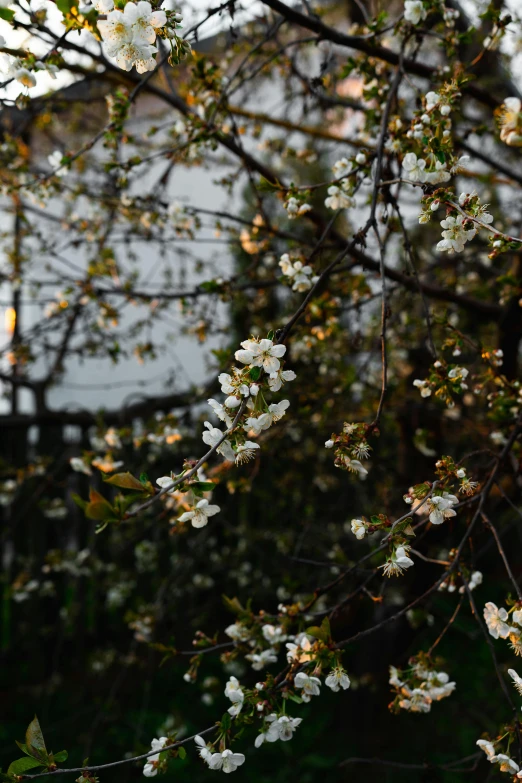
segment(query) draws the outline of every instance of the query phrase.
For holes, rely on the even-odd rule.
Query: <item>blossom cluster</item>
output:
[[[328,187],[328,195],[324,202],[326,207],[333,210],[352,208],[355,204],[353,197],[354,184],[350,176],[355,172],[353,169],[353,161],[346,158],[342,158],[335,163],[332,168],[336,183]],[[365,154],[361,152],[355,156],[355,163],[360,166],[365,164],[367,159]]]
[[[432,669],[423,661],[417,661],[413,660],[410,668],[404,671],[400,671],[395,666],[390,666],[390,677],[389,682],[394,688],[396,695],[394,700],[390,705],[390,709],[397,711],[401,709],[412,712],[418,712],[427,713],[431,711],[432,702],[448,697],[455,690],[456,682],[450,682],[449,675],[445,672]]]
[[[444,401],[448,408],[453,408],[455,404],[452,394],[467,390],[468,386],[466,382],[469,372],[467,369],[458,365],[452,365],[446,366],[440,360],[436,360],[429,377],[425,379],[415,379],[412,385],[419,389],[421,397],[425,398],[429,397],[434,393],[436,397]]]
[[[304,265],[300,260],[292,261],[287,253],[281,256],[279,265],[283,274],[288,277],[293,290],[301,293],[310,289],[318,280],[318,276],[313,275],[312,266]]]
[[[175,30],[182,17],[174,12],[167,12],[163,9],[153,10],[148,0],[140,0],[136,3],[128,1],[123,10],[114,8],[113,0],[98,0],[95,6],[107,15],[107,19],[99,19],[97,25],[105,45],[108,56],[115,58],[117,65],[124,70],[130,71],[134,65],[139,73],[153,70],[156,66],[155,56],[158,50],[155,46],[157,35],[161,34],[169,40],[172,46],[176,45],[177,53],[182,56],[188,51],[188,44],[177,36]]]

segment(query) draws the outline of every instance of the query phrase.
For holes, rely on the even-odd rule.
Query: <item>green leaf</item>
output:
[[[84,512],[87,505],[87,501],[82,498],[76,493],[71,493],[71,497],[74,503]]]
[[[30,750],[27,746],[27,745],[16,740],[15,741],[17,745],[22,751],[24,753],[29,756],[32,755]]]
[[[222,599],[225,607],[235,614],[245,611],[236,596],[232,599],[228,598],[227,596],[223,594]]]
[[[196,488],[200,490],[202,492],[207,492],[215,490],[216,484],[212,482],[193,482],[195,483],[191,485],[191,488]]]
[[[65,749],[55,754],[53,754],[54,761],[58,763],[64,762],[66,761],[68,757],[68,753]]]
[[[267,339],[272,340],[273,340],[274,336],[274,331],[272,330],[270,330],[267,336]]]
[[[306,633],[324,642],[328,641],[328,635],[322,627],[312,626],[306,629]]]
[[[261,374],[261,367],[252,367],[249,371],[249,375],[252,380],[256,381],[260,378]]]
[[[14,17],[15,13],[13,10],[7,8],[1,7],[0,8],[0,18],[5,20],[9,22],[11,22]]]
[[[7,771],[7,775],[21,775],[28,770],[38,767],[43,766],[42,761],[26,756],[25,756],[11,763]]]
[[[26,731],[25,740],[26,738],[26,743],[29,748],[33,747],[39,751],[43,751],[47,756],[47,752],[43,735],[37,716],[35,715],[34,719],[29,725]]]
[[[129,472],[115,474],[108,478],[104,479],[104,482],[121,488],[130,489],[139,492],[145,491],[144,485]]]
[[[223,715],[221,722],[221,725],[222,729],[227,730],[231,727],[231,718],[228,712]]]
[[[106,502],[95,502],[87,504],[85,511],[87,518],[99,521],[103,521],[114,517],[114,512],[111,506]]]
[[[78,0],[56,0],[56,5],[61,12],[65,15],[69,13],[72,7]]]
[[[181,745],[178,749],[178,755],[180,759],[185,759],[186,757],[186,751],[184,747],[182,746]]]

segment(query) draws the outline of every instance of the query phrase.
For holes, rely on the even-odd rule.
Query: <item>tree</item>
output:
[[[521,386],[518,377],[522,319],[520,214],[522,107],[517,76],[522,30],[518,4],[419,0],[292,5],[272,0],[242,10],[233,0],[208,8],[103,0],[84,6],[65,0],[39,7],[22,0],[1,7],[3,270],[7,339],[0,376],[4,391],[1,485],[3,568],[2,650],[5,657],[5,781],[72,773],[82,783],[104,776],[206,775],[220,769],[252,780],[349,779],[355,769],[372,780],[461,780],[522,771],[516,656],[522,654],[520,531]],[[116,404],[69,406],[55,399],[82,367],[105,374],[103,388]],[[184,366],[206,359],[206,382],[179,383],[171,346],[194,340]],[[127,398],[121,369],[132,361],[163,370],[162,385],[149,368],[140,382],[152,392]],[[49,751],[37,717],[28,727],[20,759],[13,761],[12,743],[36,709],[47,737],[70,753]]]

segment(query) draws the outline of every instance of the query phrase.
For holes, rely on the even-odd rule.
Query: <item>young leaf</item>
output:
[[[7,771],[7,775],[21,775],[28,770],[38,767],[44,766],[41,761],[27,756],[25,756],[11,763]]]
[[[184,747],[182,746],[181,745],[178,749],[178,755],[180,759],[185,759],[186,757],[186,751]]]
[[[61,763],[66,761],[68,757],[68,753],[65,749],[55,754],[53,754],[53,758],[55,762],[60,763]]]
[[[43,752],[47,755],[47,752],[42,731],[37,717],[35,716],[33,720],[27,728],[25,737],[27,746]]]
[[[130,473],[128,472],[116,474],[104,479],[104,482],[121,488],[131,489],[137,492],[141,492],[145,491],[143,484]]]

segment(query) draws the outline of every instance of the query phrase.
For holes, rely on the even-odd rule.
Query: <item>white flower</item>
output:
[[[358,540],[362,540],[366,534],[366,525],[362,520],[358,519],[351,519],[351,532],[355,535]]]
[[[271,644],[278,644],[282,642],[286,641],[287,637],[285,630],[282,626],[275,626],[271,624],[266,624],[262,626],[262,633],[265,639]]]
[[[286,352],[286,346],[279,344],[274,346],[273,341],[265,338],[257,342],[253,340],[242,341],[241,345],[244,350],[240,350],[235,353],[235,358],[242,363],[247,364],[253,367],[262,367],[269,374],[277,372],[281,366],[279,360]]]
[[[404,7],[404,19],[414,25],[416,25],[427,17],[427,12],[421,0],[405,0]]]
[[[270,742],[274,742],[278,740],[285,741],[291,740],[296,729],[303,720],[299,718],[292,718],[286,715],[280,716],[278,719],[277,714],[273,713],[265,718],[265,730],[255,739],[255,747],[259,748],[265,741]]]
[[[410,180],[415,182],[418,181],[422,183],[426,182],[427,176],[425,171],[426,161],[422,159],[417,159],[416,153],[410,152],[405,155],[402,164],[403,168],[408,172]]]
[[[295,197],[290,197],[285,204],[285,208],[287,212],[289,219],[293,219],[304,214],[312,209],[311,205],[306,203],[300,204]]]
[[[283,383],[293,381],[297,377],[294,371],[290,370],[280,370],[277,372],[271,373],[269,377],[268,384],[271,391],[274,392],[279,391]]]
[[[303,701],[308,702],[310,701],[312,696],[316,695],[320,695],[320,687],[321,683],[319,678],[312,676],[310,676],[303,672],[299,672],[295,677],[294,683],[296,688],[302,689],[302,697]]]
[[[345,177],[351,173],[352,167],[352,162],[345,158],[342,158],[333,165],[332,170],[336,179],[340,179]]]
[[[208,521],[208,518],[220,512],[220,507],[216,505],[210,505],[208,500],[202,498],[193,509],[182,514],[179,520],[180,522],[191,521],[192,526],[196,528],[201,528],[207,525]]]
[[[234,753],[229,748],[220,753],[213,753],[208,763],[212,770],[221,770],[226,773],[230,773],[237,770],[237,768],[243,764],[245,760],[245,755],[238,753]]]
[[[456,516],[456,513],[452,507],[458,503],[458,498],[455,496],[444,492],[442,496],[433,496],[426,502],[430,510],[429,519],[432,524],[442,524],[445,519]]]
[[[227,428],[231,427],[233,423],[233,419],[231,418],[224,406],[220,403],[213,399],[208,399],[207,402],[212,408],[217,417],[226,424]]]
[[[346,467],[350,472],[355,473],[362,479],[368,475],[368,471],[362,464],[359,460],[350,458],[345,455],[344,460]]]
[[[15,72],[14,77],[16,80],[26,87],[29,88],[36,86],[36,79],[32,73],[28,69],[24,68],[18,68]]]
[[[484,609],[484,618],[490,634],[496,639],[501,638],[507,638],[511,630],[509,625],[507,624],[508,614],[505,608],[498,609],[496,605],[491,602],[487,602]]]
[[[513,612],[512,618],[513,622],[517,624],[522,626],[522,610],[517,610]]]
[[[508,669],[508,673],[512,678],[514,680],[514,684],[518,692],[522,695],[522,678],[518,675],[516,671],[512,669]]]
[[[450,173],[446,169],[446,163],[442,163],[438,160],[435,165],[435,171],[426,172],[426,181],[432,184],[436,184],[449,181],[451,177]]]
[[[253,670],[259,671],[271,664],[277,662],[277,655],[275,649],[269,648],[258,653],[252,653],[245,656],[245,658],[251,662]]]
[[[383,566],[383,573],[388,577],[401,575],[404,570],[414,565],[414,561],[408,556],[410,547],[408,546],[399,546],[387,560]]]
[[[229,374],[225,373],[221,373],[218,377],[218,381],[221,386],[221,391],[227,395],[235,393],[236,389],[232,384],[233,378]]]
[[[256,436],[271,426],[275,422],[281,419],[285,414],[290,404],[289,400],[283,400],[278,403],[274,403],[269,406],[268,410],[257,417],[249,417],[246,421],[244,427],[247,431],[252,430]]]
[[[93,5],[94,7],[99,13],[106,14],[110,12],[114,9],[114,4],[113,0],[94,0]]]
[[[157,479],[156,481],[157,485],[161,487],[162,489],[166,487],[170,487],[174,482],[174,478],[171,476],[165,476]],[[168,491],[164,494],[169,494],[171,495],[175,493],[176,489],[177,488],[173,488]]]
[[[202,758],[208,765],[212,756],[212,752],[210,750],[207,746],[204,740],[199,734],[194,737],[195,742],[198,747],[198,751],[201,758]]]
[[[494,761],[500,764],[499,768],[501,772],[507,772],[513,774],[519,771],[519,767],[517,763],[513,761],[510,757],[504,754],[498,754],[498,755],[490,759],[490,761]]]
[[[490,761],[496,755],[493,743],[492,742],[480,739],[476,741],[476,745],[485,752],[487,756]]]
[[[302,292],[310,289],[317,278],[312,277],[313,270],[309,265],[304,265],[299,261],[292,263],[289,258],[288,254],[284,254],[281,258],[279,264],[284,275],[291,278],[293,283],[292,290]]]
[[[161,737],[161,738],[151,740],[151,749],[157,751],[157,754],[148,757],[143,770],[143,775],[147,777],[154,777],[157,773],[157,763],[160,758],[159,752],[164,748],[167,741],[167,737]]]
[[[520,99],[516,97],[508,97],[501,106],[501,115],[499,121],[501,126],[500,139],[509,145],[518,142],[519,136],[516,132],[520,122],[520,114],[522,109],[522,105]]]
[[[246,441],[245,443],[237,447],[236,457],[235,464],[241,464],[249,461],[255,458],[256,454],[256,450],[260,448],[259,444],[252,441]]]
[[[118,449],[122,447],[122,444],[119,436],[114,428],[109,428],[103,437],[110,448]]]
[[[89,466],[82,458],[77,457],[73,457],[69,460],[71,468],[75,471],[83,473],[86,475],[92,475],[92,471]]]
[[[230,699],[232,703],[242,702],[244,699],[244,694],[240,684],[236,677],[231,676],[226,684],[224,693],[226,697]]]
[[[330,449],[335,445],[333,440],[331,439],[330,439],[325,442],[325,448]]]
[[[476,228],[467,229],[462,225],[465,219],[461,214],[456,217],[449,217],[439,223],[444,230],[442,233],[443,239],[437,245],[437,249],[441,252],[462,252],[466,242],[471,240],[475,236],[477,232]]]
[[[61,162],[63,158],[62,153],[58,150],[53,151],[47,158],[49,165],[52,167],[54,176],[62,177],[66,174],[68,170],[68,166],[61,166]]]
[[[251,635],[249,629],[243,625],[239,623],[234,623],[225,628],[225,632],[229,637],[238,642],[245,641],[249,640]]]
[[[348,208],[352,207],[354,205],[354,201],[352,197],[345,193],[342,189],[335,185],[333,185],[328,188],[328,197],[326,198],[324,203],[327,208],[334,210]]]
[[[296,661],[300,663],[312,660],[313,656],[311,652],[312,644],[309,637],[304,633],[297,635],[294,642],[286,643],[287,651],[287,659],[289,663]]]
[[[429,381],[425,380],[416,379],[413,381],[413,385],[420,390],[420,395],[424,398],[431,396],[432,391],[429,385]]]
[[[350,687],[350,680],[344,669],[337,667],[331,671],[325,680],[325,685],[335,692],[338,692],[341,687],[344,691]]]
[[[205,426],[208,430],[202,434],[202,438],[203,442],[212,447],[215,447],[220,441],[224,434],[220,429],[212,427],[212,426],[209,422],[205,422]],[[221,454],[226,460],[233,462],[235,461],[236,455],[228,439],[226,439],[217,447],[217,453]]]

